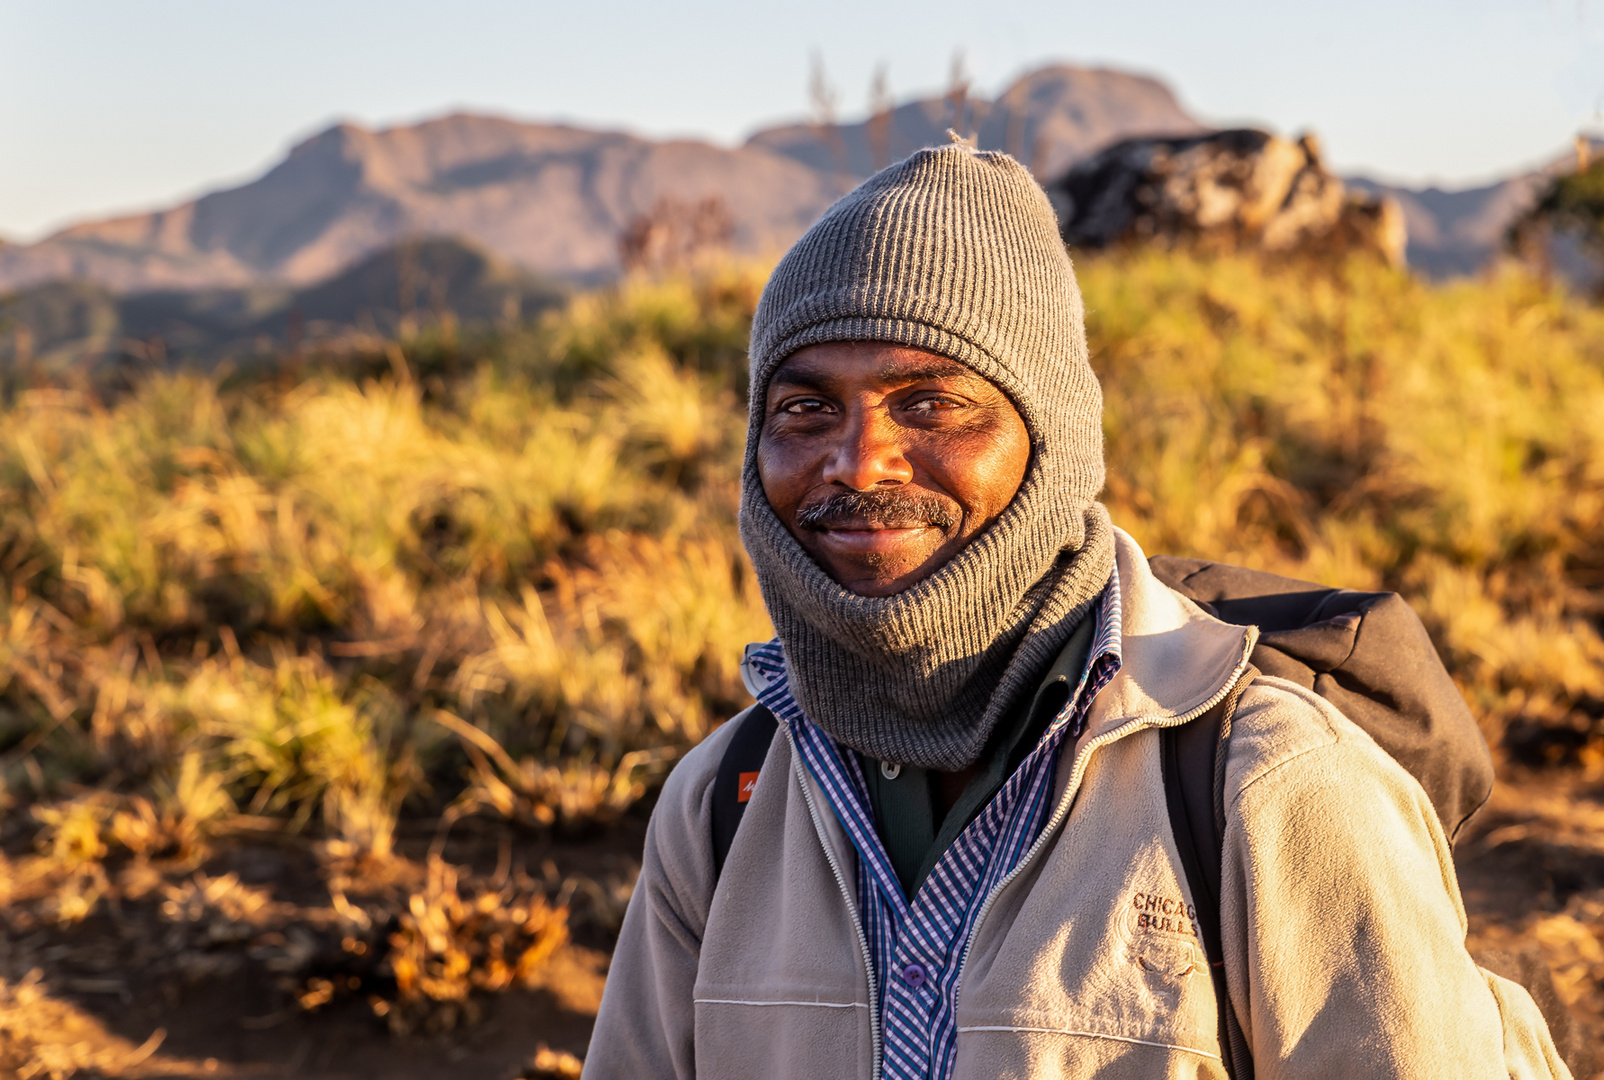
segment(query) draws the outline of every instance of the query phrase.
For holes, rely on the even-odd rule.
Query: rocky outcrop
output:
[[[1258,130],[1237,129],[1195,136],[1130,139],[1117,143],[1071,169],[1048,188],[1059,210],[1063,235],[1070,246],[1095,248],[1140,241],[1286,252],[1371,252],[1398,266],[1403,263],[1406,237],[1403,215],[1394,201],[1350,190],[1324,167],[1315,138],[1307,135],[1295,142]]]

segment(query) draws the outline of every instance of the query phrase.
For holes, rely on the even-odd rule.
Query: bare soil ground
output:
[[[1469,943],[1473,952],[1539,955],[1550,969],[1558,996],[1567,1006],[1576,1027],[1571,1037],[1585,1048],[1604,1048],[1604,784],[1554,770],[1530,771],[1507,769],[1488,804],[1466,828],[1456,844],[1456,862],[1470,926]],[[1604,1077],[1604,1056],[1595,1054],[1594,1076]]]
[[[378,961],[410,900],[424,893],[430,835],[419,835],[383,866],[344,865],[307,843],[252,844],[221,852],[198,869],[141,885],[129,866],[114,874],[120,897],[77,925],[57,927],[15,903],[0,911],[0,1076],[22,1080],[80,1078],[252,1077],[327,1080],[376,1077],[417,1080],[468,1075],[495,1080],[576,1075],[601,996],[609,948],[636,870],[645,811],[592,838],[545,840],[499,828],[463,832],[443,853],[460,874],[463,897],[485,881],[525,880],[569,910],[570,938],[543,963],[527,986],[414,1008],[403,1036],[392,1031],[397,993],[395,974]]]
[[[569,1076],[586,1050],[605,975],[608,943],[643,834],[639,814],[592,840],[537,841],[491,830],[463,838],[446,854],[470,876],[506,875],[510,863],[549,878],[590,884],[568,889],[574,913],[573,940],[556,951],[531,987],[476,998],[471,1013],[420,1019],[413,1033],[397,1037],[370,1004],[384,988],[382,974],[344,954],[301,959],[292,984],[282,974],[287,945],[273,920],[244,920],[255,937],[216,916],[177,935],[172,887],[119,903],[66,930],[12,917],[0,949],[0,1075],[34,1078],[97,1077],[149,1080],[171,1077],[430,1080],[464,1075],[500,1080]],[[1571,1012],[1581,1045],[1604,1046],[1604,786],[1572,775],[1510,769],[1487,806],[1458,841],[1457,858],[1474,950],[1542,957]],[[201,872],[264,892],[315,928],[329,897],[330,863],[295,845],[242,847],[219,855]],[[390,874],[363,893],[349,867],[332,871],[356,906],[401,886],[424,855],[421,837]],[[308,1012],[296,999],[319,970],[328,977],[327,1001]],[[306,947],[327,951],[313,932]]]

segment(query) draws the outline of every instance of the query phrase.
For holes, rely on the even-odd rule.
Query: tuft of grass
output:
[[[568,939],[566,903],[549,901],[540,885],[526,878],[514,878],[497,888],[484,886],[463,896],[456,870],[436,858],[429,862],[426,887],[413,894],[396,930],[390,936],[386,963],[395,979],[395,1000],[375,996],[371,1005],[397,1035],[422,1030],[432,1035],[475,1022],[479,1010],[474,994],[533,985],[548,957]]]

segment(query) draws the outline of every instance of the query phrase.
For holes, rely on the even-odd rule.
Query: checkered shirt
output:
[[[1056,764],[1063,740],[1082,734],[1090,704],[1121,667],[1121,604],[1118,577],[1113,575],[1098,604],[1093,645],[1076,689],[1037,744],[994,796],[940,858],[910,902],[905,895],[877,833],[858,757],[838,744],[804,715],[789,690],[784,654],[777,639],[750,651],[748,661],[769,684],[757,697],[787,727],[804,764],[820,786],[858,855],[857,901],[872,960],[871,995],[883,987],[879,1002],[884,1051],[882,1075],[899,1080],[947,1080],[953,1068],[956,1038],[955,1004],[968,944],[987,897],[1018,864],[1038,836],[1049,814]]]

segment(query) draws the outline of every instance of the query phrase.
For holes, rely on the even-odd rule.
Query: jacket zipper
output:
[[[1019,863],[993,887],[984,900],[960,959],[958,983],[955,989],[953,1006],[955,1018],[963,986],[963,975],[971,949],[995,900],[1006,887],[1026,870],[1066,818],[1083,776],[1086,765],[1095,750],[1125,736],[1134,728],[1150,727],[1159,728],[1178,726],[1195,719],[1217,705],[1227,696],[1249,666],[1249,657],[1257,638],[1256,628],[1250,627],[1238,665],[1220,689],[1206,701],[1183,715],[1167,719],[1135,718],[1088,742],[1076,755],[1071,775],[1063,796],[1050,819]]]
[[[847,906],[858,941],[867,978],[872,1049],[871,1080],[877,1080],[881,1073],[882,1042],[877,1008],[877,987],[871,954],[867,941],[867,937],[853,897],[824,828],[815,801],[810,792],[805,771],[805,765],[798,751],[788,723],[781,721],[779,725],[785,732],[804,799],[827,859]]]

